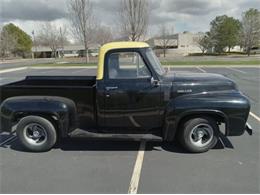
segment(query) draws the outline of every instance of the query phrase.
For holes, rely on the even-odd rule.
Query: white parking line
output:
[[[129,188],[128,193],[129,194],[136,194],[138,189],[139,182],[141,174],[141,171],[143,162],[145,147],[146,143],[147,142],[143,141],[140,143],[140,147],[137,156],[133,172]]]
[[[40,71],[39,73],[44,75],[45,76],[44,74],[51,73],[52,73],[56,70],[46,70],[44,71]],[[49,76],[50,76],[50,75],[49,74]]]
[[[228,69],[239,72],[239,73],[248,74],[246,72],[233,68],[229,67],[225,67]]]
[[[17,137],[18,136],[14,135],[12,136],[4,141],[5,142],[0,143],[0,146],[2,146],[7,143],[10,142],[11,142],[17,139]]]
[[[206,71],[199,67],[196,67],[197,69],[204,73],[206,73]]]
[[[2,70],[0,70],[0,73],[4,73],[16,71],[27,69],[27,67],[21,67],[19,68],[14,68]]]
[[[251,112],[250,111],[250,116],[251,116],[260,122],[260,117],[259,117],[255,114]]]
[[[221,137],[219,137],[219,140],[224,148],[226,147]]]
[[[72,73],[77,74],[77,73],[81,73],[86,70],[78,69],[80,70],[76,70],[72,71]]]

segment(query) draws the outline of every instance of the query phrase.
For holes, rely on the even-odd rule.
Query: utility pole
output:
[[[63,59],[64,51],[64,35],[62,31],[62,29],[60,26],[60,34],[61,48],[61,56]]]
[[[37,53],[37,46],[35,37],[35,33],[33,29],[32,33],[33,37],[33,44],[35,49],[35,53]],[[35,57],[34,52],[32,52],[32,57],[34,60]]]

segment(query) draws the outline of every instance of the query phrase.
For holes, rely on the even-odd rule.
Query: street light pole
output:
[[[63,35],[64,37],[61,26],[60,29],[60,34],[61,48],[61,56],[63,59],[64,51],[64,39]]]
[[[36,54],[37,52],[37,46],[35,38],[35,33],[33,29],[32,33],[33,37],[33,43],[35,51]],[[34,53],[33,51],[33,58],[35,58]]]

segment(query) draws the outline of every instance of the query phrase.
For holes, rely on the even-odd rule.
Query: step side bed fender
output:
[[[20,119],[26,116],[33,115],[41,116],[51,120],[51,122],[55,123],[56,127],[63,138],[68,135],[68,133],[75,129],[77,125],[77,114],[76,107],[75,103],[71,100],[67,98],[62,97],[46,96],[18,96],[9,98],[2,102],[0,107],[1,125],[1,130],[9,132],[12,130],[12,126],[16,124]]]

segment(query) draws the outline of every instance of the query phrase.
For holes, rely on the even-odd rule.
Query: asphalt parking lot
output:
[[[198,154],[188,154],[176,144],[143,143],[144,152],[139,142],[88,141],[84,140],[66,140],[50,151],[43,153],[31,153],[24,150],[14,135],[0,134],[0,193],[7,193],[127,193],[130,187],[137,187],[133,191],[140,193],[260,193],[260,155],[259,151],[260,129],[260,107],[259,103],[260,95],[260,67],[246,67],[248,68],[232,67],[194,67],[190,68],[171,68],[170,71],[201,72],[206,72],[222,74],[234,80],[244,94],[248,96],[251,102],[251,113],[248,121],[253,129],[253,135],[249,136],[246,132],[243,136],[226,138],[222,136],[215,148],[206,153]],[[0,85],[22,79],[27,75],[95,75],[95,69],[75,69],[25,69],[1,73]]]

